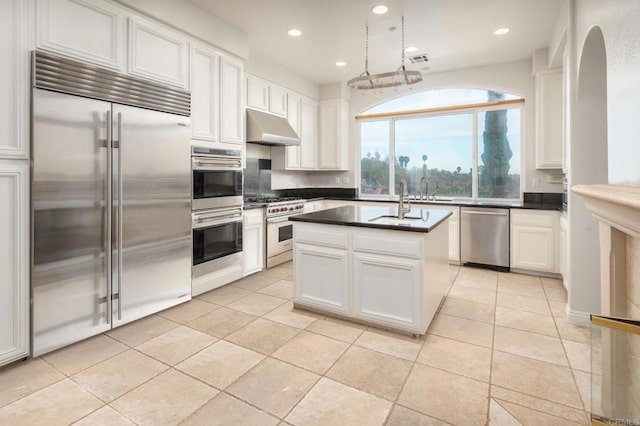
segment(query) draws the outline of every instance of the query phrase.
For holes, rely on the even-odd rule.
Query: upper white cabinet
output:
[[[222,56],[220,62],[220,100],[221,104],[220,117],[220,138],[221,142],[240,144],[244,143],[244,113],[243,90],[243,63],[239,61],[226,56]]]
[[[287,118],[289,123],[300,138],[300,145],[296,146],[276,147],[272,147],[272,167],[275,169],[298,170],[302,169],[307,170],[317,170],[318,166],[318,103],[314,100],[289,91],[287,95]]]
[[[220,110],[219,81],[220,57],[219,53],[207,47],[198,45],[192,45],[191,52],[191,123],[192,139],[219,142],[219,114]]]
[[[349,105],[347,101],[343,99],[337,99],[333,100],[320,102],[320,127],[319,160],[318,164],[319,169],[328,170],[348,170],[348,115]]]
[[[318,168],[318,128],[319,120],[318,105],[317,101],[303,97],[301,101],[300,126],[300,131],[299,136],[301,141],[300,146],[300,168],[305,169],[314,170]]]
[[[129,22],[129,65],[128,69],[130,74],[178,86],[186,89],[188,85],[188,42],[186,37],[161,25],[136,17],[130,17]]]
[[[269,82],[258,77],[246,73],[246,106],[264,111],[268,111],[269,107]]]
[[[2,61],[0,61],[0,114],[3,124],[0,128],[0,158],[28,158],[29,138],[28,132],[29,120],[29,57],[24,44],[24,36],[27,30],[23,12],[27,2],[20,0],[7,0],[0,2],[0,49],[3,53]]]
[[[552,273],[559,273],[559,234],[558,230],[559,224],[559,212],[555,211],[527,210],[511,209],[511,269],[518,269]]]
[[[246,106],[252,108],[268,112],[279,116],[286,117],[287,113],[287,91],[283,88],[257,76],[248,73],[245,75],[246,81]]]
[[[0,366],[25,357],[29,355],[29,194],[28,190],[29,174],[29,165],[25,162],[0,160],[0,235],[4,236],[0,240]]]
[[[106,2],[98,0],[37,0],[36,5],[36,17],[37,21],[36,38],[37,47],[110,68],[120,70],[125,69],[125,44],[126,34],[123,14],[120,9]]]
[[[273,85],[269,85],[269,112],[283,117],[287,115],[287,91],[281,87]]]
[[[272,169],[299,170],[301,166],[300,162],[302,158],[300,154],[301,150],[300,146],[291,146],[282,147],[272,147]],[[300,136],[301,122],[301,106],[302,98],[300,95],[290,92],[287,96],[287,120],[298,136]]]
[[[563,77],[561,69],[537,72],[535,77],[536,97],[536,168],[541,169],[562,169],[563,141]]]

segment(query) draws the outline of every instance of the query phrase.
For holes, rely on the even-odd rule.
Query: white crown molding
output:
[[[625,233],[636,237],[640,237],[640,186],[624,185],[614,185],[600,184],[598,185],[577,185],[572,187],[571,190],[582,198],[586,207],[596,218]]]

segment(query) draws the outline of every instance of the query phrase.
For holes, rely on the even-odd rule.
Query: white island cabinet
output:
[[[415,334],[424,334],[428,327],[449,287],[448,270],[448,222],[451,212],[422,209],[413,217],[400,222],[375,219],[380,216],[395,215],[395,208],[356,206],[344,206],[296,216],[290,219],[294,224],[294,303],[297,307],[310,309],[365,323]]]

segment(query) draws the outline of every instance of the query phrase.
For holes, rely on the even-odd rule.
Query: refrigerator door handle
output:
[[[106,245],[107,293],[106,299],[107,307],[106,323],[111,324],[112,304],[112,270],[113,266],[112,261],[112,216],[111,214],[113,201],[112,186],[113,163],[112,152],[112,114],[109,109],[106,113],[107,135],[107,168],[106,172],[107,178],[107,184],[106,193],[107,197],[106,204],[106,209],[108,213],[106,216],[106,226],[107,232],[105,233]]]
[[[123,213],[122,198],[123,183],[122,178],[123,174],[122,169],[122,113],[118,112],[118,161],[118,172],[117,177],[118,195],[117,193],[118,201],[118,227],[117,231],[118,237],[118,267],[117,265],[118,273],[118,320],[122,320],[122,303],[123,299],[122,294],[122,260],[123,256],[122,251],[123,243],[122,238],[123,238],[122,215]]]

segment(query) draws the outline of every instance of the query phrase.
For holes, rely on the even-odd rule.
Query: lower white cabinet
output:
[[[555,211],[527,210],[511,209],[511,268],[525,270],[553,273],[559,273],[559,249],[558,245],[559,212]]]
[[[569,255],[568,226],[568,220],[566,214],[562,214],[559,219],[560,229],[560,239],[559,243],[560,251],[560,262],[559,271],[563,278],[564,283],[566,288],[569,281],[568,272],[569,274]]]
[[[244,276],[261,271],[264,263],[265,229],[264,220],[264,209],[260,208],[244,211],[243,236],[243,272]]]
[[[354,316],[363,319],[396,324],[411,328],[420,328],[422,288],[421,274],[422,270],[422,260],[409,259],[371,254],[354,253],[353,257],[354,297]]]
[[[306,244],[296,244],[294,250],[295,274],[295,299],[329,311],[344,315],[349,314],[349,254],[347,250]]]
[[[366,322],[418,334],[424,334],[449,286],[447,255],[448,230],[445,223],[427,233],[310,223],[294,222],[294,259],[295,273],[294,286],[295,292],[294,301],[297,305],[360,320]]]
[[[0,366],[4,365],[29,355],[29,190],[28,186],[29,178],[29,166],[27,162],[12,160],[0,160],[0,236],[0,305]]]

